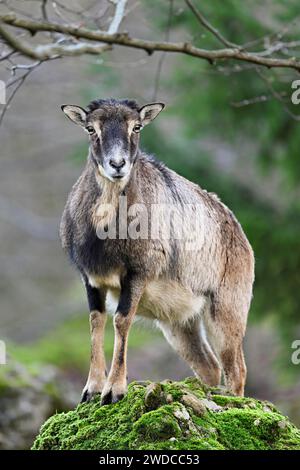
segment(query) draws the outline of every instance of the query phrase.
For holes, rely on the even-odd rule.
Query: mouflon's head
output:
[[[93,161],[101,175],[113,182],[122,181],[129,177],[132,167],[137,155],[140,131],[155,118],[164,107],[164,103],[152,103],[139,107],[136,101],[130,100],[99,99],[91,102],[86,109],[80,107],[75,105],[64,105],[61,107],[64,113],[74,122],[82,127],[89,134],[91,156]]]

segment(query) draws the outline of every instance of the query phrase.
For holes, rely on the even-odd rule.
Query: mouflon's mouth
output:
[[[109,178],[113,181],[122,181],[128,178],[130,174],[130,167],[129,169],[121,170],[113,172],[114,173],[109,172]]]
[[[118,180],[124,179],[123,178],[127,175],[115,174],[117,175],[113,175],[112,178]]]

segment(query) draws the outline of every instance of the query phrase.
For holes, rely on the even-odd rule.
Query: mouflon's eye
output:
[[[142,125],[138,124],[137,124],[133,127],[133,131],[137,133],[139,133],[142,128]]]
[[[87,132],[91,135],[94,134],[95,131],[93,127],[91,126],[87,126],[86,128]]]

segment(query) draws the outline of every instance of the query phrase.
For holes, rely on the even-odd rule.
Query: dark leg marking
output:
[[[105,298],[100,289],[90,286],[90,285],[86,280],[85,285],[86,289],[89,308],[90,312],[94,311],[98,311],[102,313],[105,311]]]

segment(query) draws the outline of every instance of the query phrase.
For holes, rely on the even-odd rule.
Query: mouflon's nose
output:
[[[115,169],[118,170],[119,170],[124,167],[125,163],[126,163],[125,159],[120,160],[116,161],[112,159],[109,162],[110,166]]]

